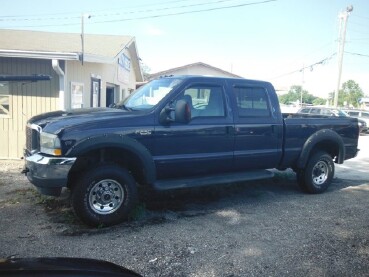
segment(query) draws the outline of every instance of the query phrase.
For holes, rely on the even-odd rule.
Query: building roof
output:
[[[195,63],[194,63],[178,67],[162,71],[156,73],[150,74],[150,79],[165,75],[170,75],[178,71],[186,69],[190,72],[192,66],[193,67],[203,67],[208,68],[212,70],[217,71],[222,74],[229,76],[227,77],[243,78],[240,76],[227,71],[221,69],[202,62],[197,62]]]
[[[0,50],[14,50],[25,51],[48,52],[75,53],[82,53],[81,33],[59,33],[35,31],[11,30],[2,29],[0,32]],[[134,37],[130,36],[98,35],[85,34],[84,39],[84,52],[86,56],[91,55],[111,58],[115,58],[121,51],[124,47],[128,47],[130,43],[134,41]]]
[[[77,33],[62,33],[35,31],[16,30],[0,29],[0,57],[13,57],[30,58],[47,59],[70,60],[82,60],[86,62],[107,63],[116,63],[121,54],[126,50],[130,53],[133,67],[135,71],[137,80],[141,81],[143,80],[135,38],[131,36],[105,35],[95,34],[84,34],[84,51],[82,56],[82,45],[81,34]]]

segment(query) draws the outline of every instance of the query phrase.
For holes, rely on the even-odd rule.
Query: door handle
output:
[[[235,131],[234,132],[234,127],[232,126],[226,126],[226,133],[229,135],[234,135]]]

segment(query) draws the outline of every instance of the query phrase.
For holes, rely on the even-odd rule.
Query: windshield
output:
[[[121,107],[132,110],[143,110],[150,109],[160,102],[164,97],[178,85],[183,81],[181,79],[169,78],[164,78],[160,79],[154,80],[143,86],[130,95],[128,98],[121,102],[116,105],[118,108]]]

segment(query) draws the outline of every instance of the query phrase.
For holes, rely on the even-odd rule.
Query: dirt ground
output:
[[[33,187],[20,172],[23,165],[23,161],[0,161],[0,258],[14,255],[18,257],[81,257],[107,260],[131,269],[145,276],[369,276],[369,136],[361,136],[359,142],[362,150],[356,158],[336,167],[335,179],[328,191],[320,195],[308,195],[301,192],[296,184],[295,175],[291,172],[278,172],[274,179],[205,189],[152,195],[149,199],[144,199],[134,212],[130,221],[113,227],[92,229],[82,225],[74,216],[68,203],[68,190],[59,198],[45,197],[38,194]]]

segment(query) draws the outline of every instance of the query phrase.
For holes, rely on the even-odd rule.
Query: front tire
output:
[[[331,156],[327,153],[323,151],[318,151],[312,155],[309,159],[305,169],[301,170],[297,172],[297,178],[299,185],[304,191],[312,194],[316,194],[324,192],[329,186],[333,178],[335,169],[333,160]]]
[[[100,165],[85,172],[72,188],[72,195],[71,199],[73,208],[76,215],[86,224],[92,226],[100,226],[98,225],[110,226],[121,222],[125,220],[136,203],[138,196],[137,189],[135,181],[131,175],[127,170],[116,165]]]

